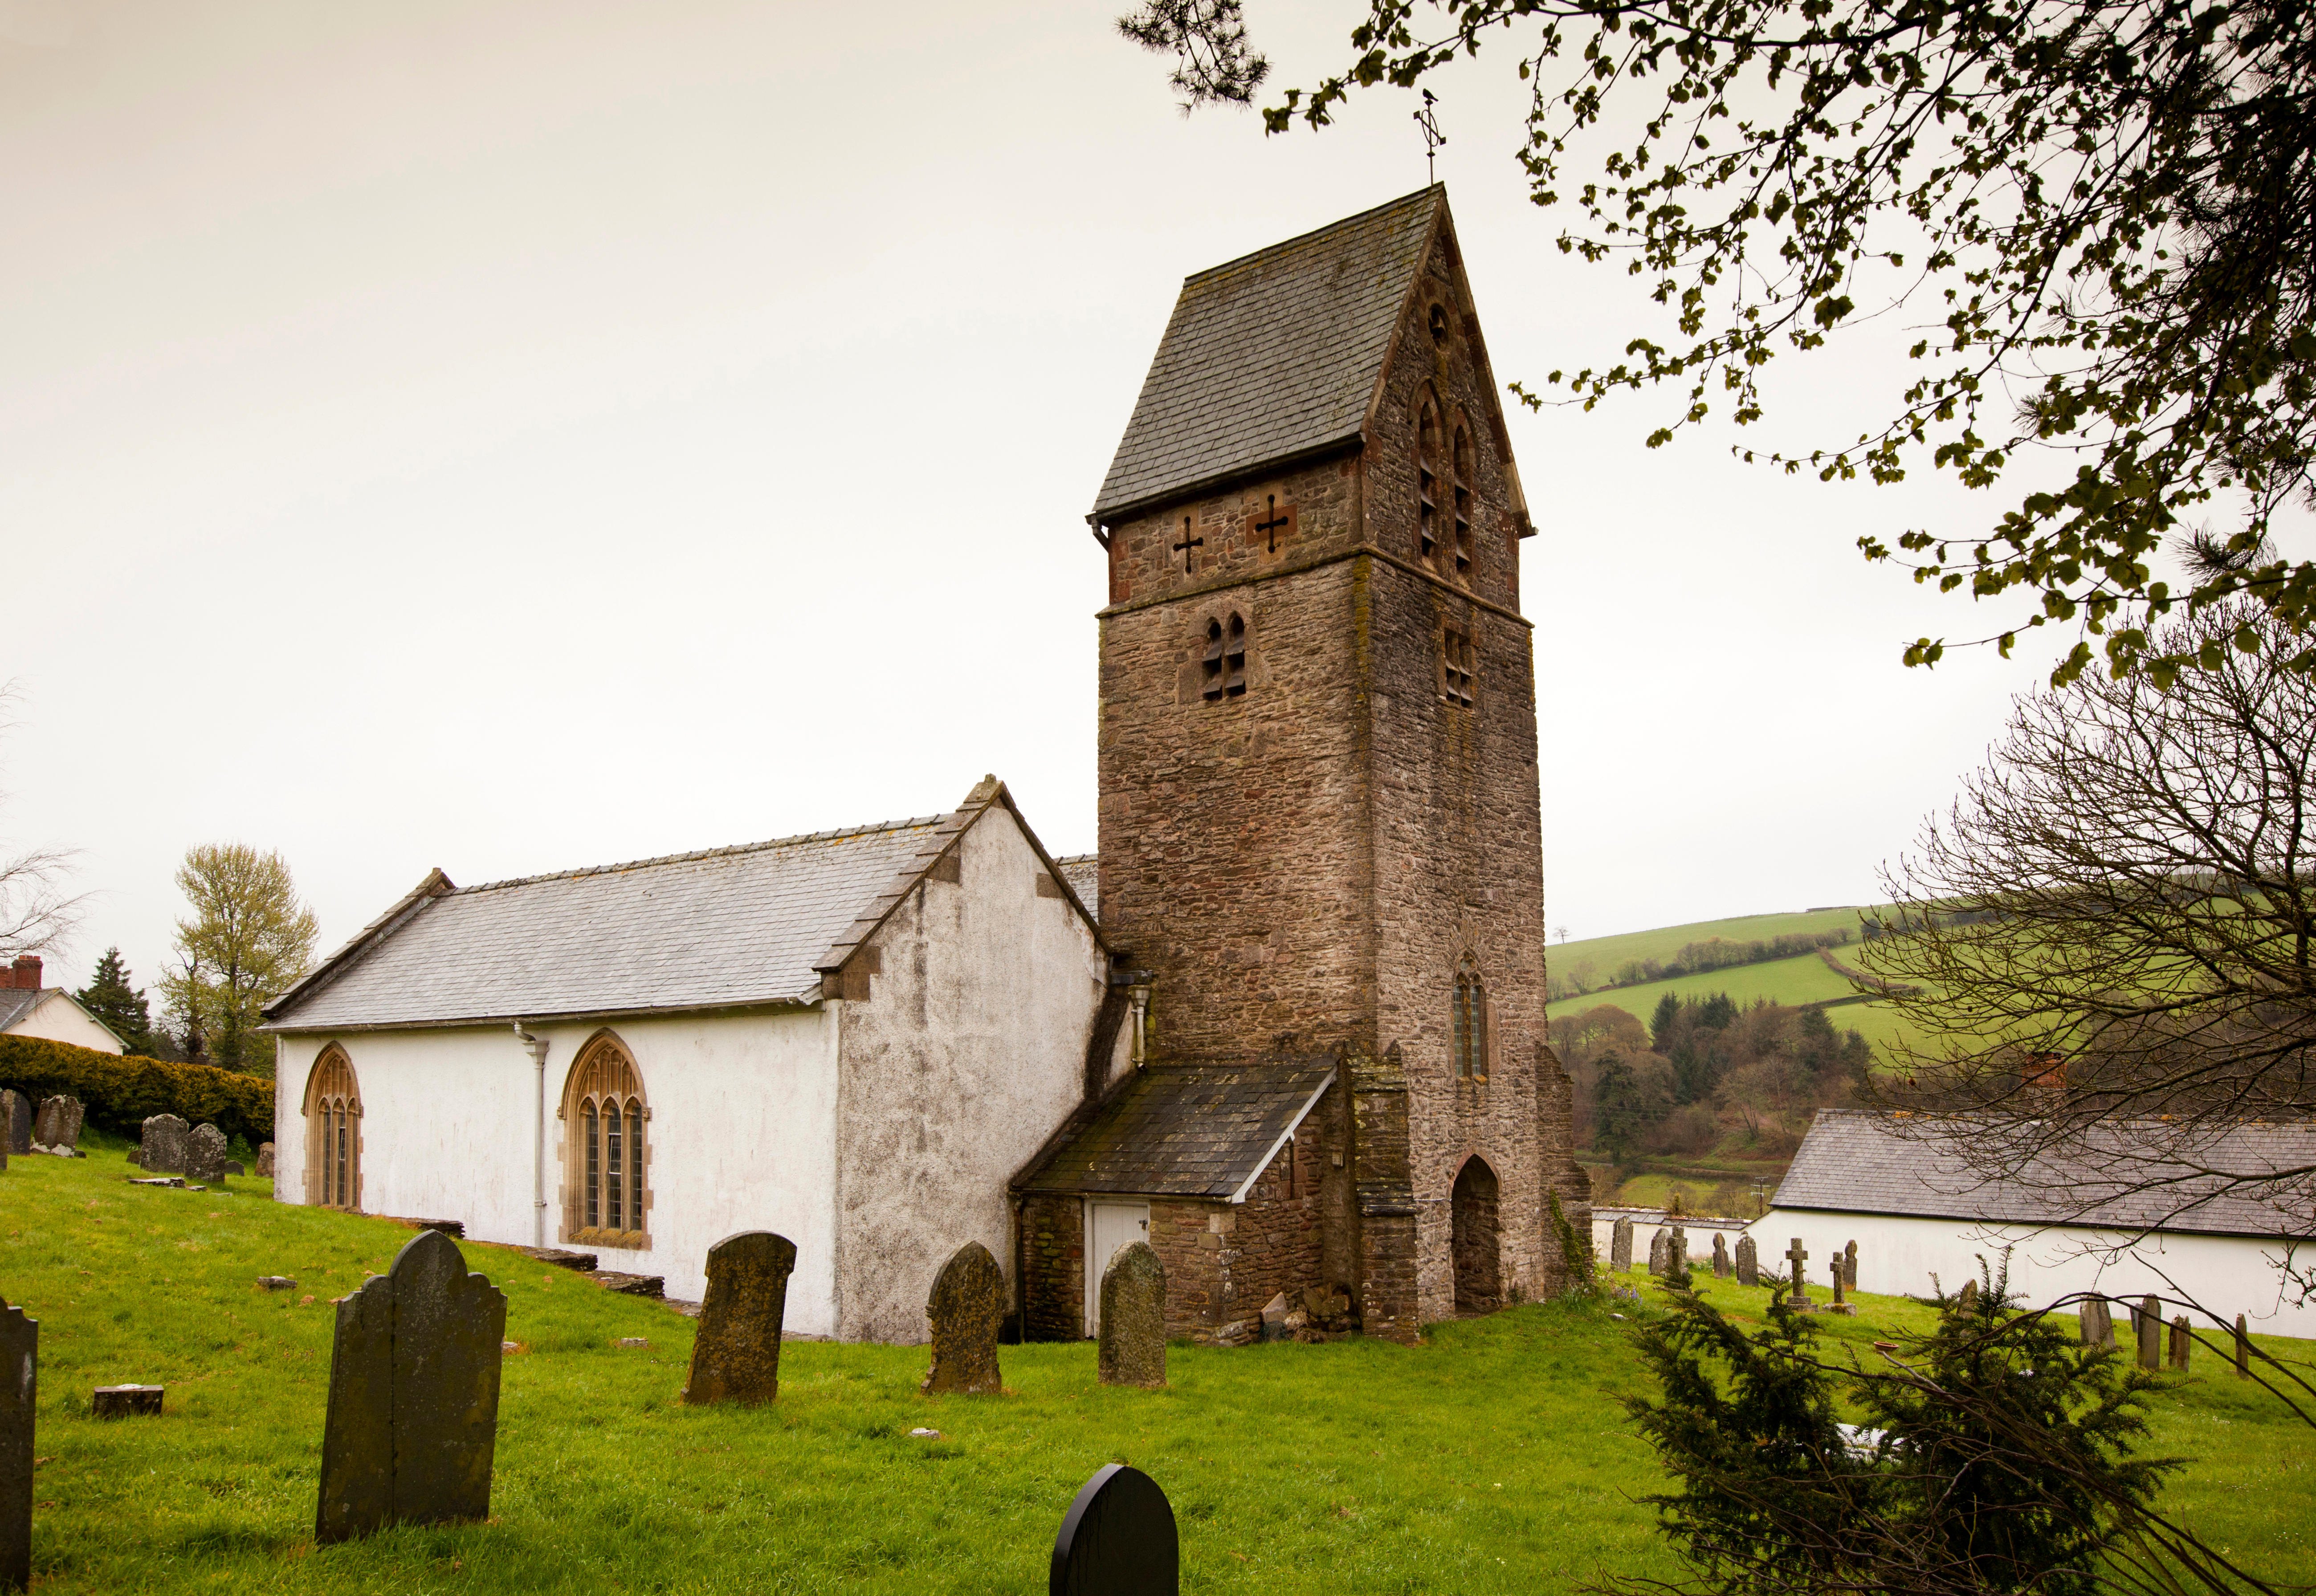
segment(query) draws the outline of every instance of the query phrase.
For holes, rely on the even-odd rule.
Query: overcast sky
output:
[[[1368,94],[1328,134],[1266,138],[1252,114],[1178,113],[1160,61],[1115,34],[1116,0],[847,7],[705,3],[0,0],[0,672],[22,694],[0,760],[0,842],[74,847],[89,915],[50,973],[76,985],[109,943],[148,982],[169,951],[176,864],[190,843],[237,839],[284,853],[334,948],[437,864],[461,884],[949,809],[986,770],[1004,777],[1054,851],[1095,845],[1095,641],[1104,564],[1083,522],[1184,275],[1421,187],[1426,166],[1406,94]],[[1854,539],[1919,524],[1970,536],[2001,506],[1932,483],[1831,488],[1735,464],[1711,427],[1652,453],[1640,441],[1673,406],[1670,397],[1510,417],[1539,535],[1524,545],[1523,608],[1537,625],[1548,920],[1580,937],[1733,914],[1858,902],[2044,667],[1979,655],[1908,672],[1899,649],[1922,632],[1973,635],[1994,620],[1860,560]],[[1522,103],[1506,57],[1482,57],[1448,85],[1441,164],[1497,376],[1507,382],[1608,355],[1660,323],[1631,279],[1562,257],[1512,156]],[[1897,386],[1875,334],[1784,375],[1762,444],[1841,442]],[[1249,21],[1287,85],[1342,60],[1350,7],[1249,0]]]

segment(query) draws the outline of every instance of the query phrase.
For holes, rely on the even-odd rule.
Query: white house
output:
[[[0,986],[0,1033],[62,1042],[116,1055],[124,1053],[124,1042],[64,988],[41,986],[43,962],[37,955],[17,955]]]
[[[1135,996],[1111,990],[1107,954],[1081,897],[993,776],[954,814],[459,889],[437,871],[266,1011],[280,1044],[276,1143],[283,1150],[279,1199],[411,1217],[459,1218],[475,1239],[592,1251],[606,1269],[664,1276],[671,1296],[699,1297],[707,1250],[727,1234],[773,1229],[798,1247],[786,1315],[792,1331],[856,1340],[923,1341],[927,1290],[951,1252],[975,1240],[1012,1268],[1008,1181],[1082,1104],[1133,1068]]]
[[[2044,1161],[2013,1180],[1988,1182],[1969,1168],[1958,1143],[1973,1133],[1968,1119],[1905,1122],[1889,1113],[1828,1110],[1818,1113],[1767,1214],[1749,1226],[1764,1269],[1778,1268],[1795,1236],[1809,1255],[1804,1270],[1822,1298],[1830,1257],[1855,1239],[1860,1290],[1897,1295],[1927,1295],[1934,1276],[1951,1293],[1979,1274],[1981,1258],[2000,1270],[2007,1258],[2010,1288],[2038,1306],[2086,1291],[2134,1300],[2145,1295],[2191,1299],[2229,1322],[2240,1313],[2258,1333],[2316,1338],[2316,1306],[2298,1302],[2282,1271],[2295,1244],[2304,1269],[2316,1218],[2306,1208],[2304,1180],[2264,1200],[2242,1195],[2199,1195],[2195,1181],[2175,1181],[2159,1193],[2130,1193],[2107,1158],[2097,1169],[2071,1172]],[[2203,1167],[2254,1177],[2316,1168],[2316,1124],[2240,1124],[2210,1138],[2196,1150]],[[2131,1144],[2133,1126],[2105,1127],[2123,1146]]]

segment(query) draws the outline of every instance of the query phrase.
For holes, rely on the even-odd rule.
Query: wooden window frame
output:
[[[1461,708],[1473,709],[1476,696],[1476,649],[1472,633],[1455,628],[1443,628],[1440,637],[1440,692],[1444,701]]]
[[[1493,1010],[1474,959],[1467,954],[1459,963],[1451,990],[1450,1063],[1457,1080],[1487,1081],[1492,1060]]]
[[[346,1049],[334,1040],[324,1047],[310,1069],[301,1110],[305,1124],[306,1151],[304,1176],[307,1204],[352,1212],[361,1212],[362,1184],[361,1164],[362,1110],[358,1079]]]
[[[1456,575],[1468,581],[1474,566],[1475,546],[1474,538],[1473,450],[1470,429],[1459,416],[1454,426],[1449,464],[1452,471],[1453,538],[1452,549]]]
[[[647,1128],[651,1115],[641,1074],[631,1050],[613,1031],[599,1031],[580,1048],[568,1073],[557,1117],[563,1126],[562,1242],[568,1244],[639,1251],[652,1248],[647,1218],[654,1201],[649,1179],[651,1140]]]

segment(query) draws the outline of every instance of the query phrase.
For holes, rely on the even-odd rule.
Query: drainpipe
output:
[[[549,1044],[546,1039],[534,1036],[526,1030],[522,1021],[513,1021],[513,1033],[533,1059],[536,1074],[536,1106],[534,1121],[534,1247],[544,1248],[546,1244],[545,1156],[544,1152],[546,1098],[545,1067]]]

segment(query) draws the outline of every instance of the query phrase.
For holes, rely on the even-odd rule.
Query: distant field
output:
[[[1761,999],[1795,1006],[1853,995],[1854,988],[1813,953],[1786,959],[1737,967],[1656,983],[1605,991],[1564,999],[1548,1005],[1548,1016],[1562,1017],[1604,1003],[1622,1008],[1646,1023],[1661,997],[1669,992],[1684,1000],[1703,999],[1722,992],[1741,1005]],[[1837,1030],[1857,1030],[1885,1056],[1892,1043],[1911,1038],[1898,1012],[1884,1003],[1848,1003],[1827,1011]],[[1855,962],[1853,946],[1844,962]],[[1761,920],[1804,917],[1762,916]]]
[[[1567,973],[1587,959],[1594,964],[1598,979],[1606,980],[1626,960],[1669,959],[1689,943],[1719,938],[1733,941],[1768,941],[1780,935],[1836,932],[1847,929],[1856,933],[1862,908],[1848,907],[1809,912],[1768,914],[1673,926],[1553,944],[1549,951],[1554,969]]]

